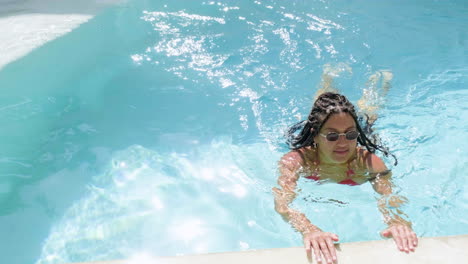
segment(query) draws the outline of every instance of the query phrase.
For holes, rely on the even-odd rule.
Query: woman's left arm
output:
[[[412,230],[411,223],[403,218],[402,215],[405,215],[400,208],[403,204],[407,202],[406,198],[402,196],[392,194],[392,186],[391,177],[392,173],[387,168],[381,159],[377,156],[371,153],[370,152],[366,160],[367,166],[374,177],[370,181],[374,190],[382,196],[378,201],[378,205],[379,211],[383,214],[385,223],[388,224],[388,228],[382,231],[381,235],[385,237],[392,237],[394,240],[399,250],[409,253],[410,251],[414,251],[418,244],[418,239],[414,231]]]

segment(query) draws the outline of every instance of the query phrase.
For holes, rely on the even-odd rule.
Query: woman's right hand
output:
[[[335,263],[337,259],[335,247],[333,241],[338,241],[339,239],[337,235],[332,233],[320,231],[312,231],[314,232],[307,233],[303,235],[303,240],[305,248],[309,256],[311,249],[313,249],[316,259],[318,263],[325,263],[321,261],[323,260],[327,263]]]

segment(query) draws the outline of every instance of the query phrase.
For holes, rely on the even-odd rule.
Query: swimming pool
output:
[[[110,8],[70,33],[33,51],[23,58],[8,65],[0,71],[1,173],[0,192],[1,254],[6,263],[65,263],[125,258],[140,254],[171,255],[296,246],[301,244],[299,236],[274,212],[270,190],[276,183],[276,161],[285,151],[283,129],[308,113],[324,64],[349,65],[353,71],[336,77],[336,84],[354,103],[359,99],[369,76],[379,69],[392,70],[394,78],[377,126],[380,135],[400,160],[393,170],[400,193],[411,201],[405,209],[420,236],[466,234],[468,213],[465,175],[468,168],[467,151],[468,89],[467,38],[466,31],[468,6],[462,1],[298,1],[175,1],[148,1],[138,0]],[[296,205],[321,227],[339,234],[342,242],[379,239],[378,232],[384,227],[370,186],[304,185]]]

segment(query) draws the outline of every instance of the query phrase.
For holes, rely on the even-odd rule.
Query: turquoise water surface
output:
[[[392,168],[397,191],[411,201],[404,209],[419,236],[442,236],[468,233],[467,217],[468,125],[468,35],[468,6],[465,1],[304,1],[154,1],[134,0],[108,9],[70,33],[35,50],[23,58],[8,65],[0,71],[0,226],[2,263],[64,263],[131,258],[146,254],[162,256],[296,246],[301,246],[300,236],[274,211],[271,190],[276,184],[276,161],[287,151],[283,134],[287,127],[308,114],[325,64],[337,69],[351,68],[336,75],[335,85],[355,103],[368,87],[367,79],[378,70],[392,71],[394,77],[376,126],[379,134],[399,160],[398,166]],[[380,239],[379,232],[385,228],[376,205],[376,196],[369,184],[357,187],[326,184],[318,186],[304,181],[295,205],[321,228],[338,234],[343,242]]]

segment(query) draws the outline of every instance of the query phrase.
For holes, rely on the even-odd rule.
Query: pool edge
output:
[[[419,245],[415,252],[407,254],[398,251],[392,240],[367,241],[359,242],[343,243],[339,244],[338,259],[340,264],[353,263],[359,263],[363,264],[372,263],[380,263],[384,264],[391,263],[431,264],[450,263],[463,263],[463,259],[468,259],[468,251],[464,250],[468,247],[468,234],[453,236],[419,238]],[[77,264],[147,264],[153,263],[164,264],[183,264],[187,263],[194,264],[213,264],[217,263],[230,264],[238,263],[247,264],[267,263],[271,264],[288,263],[301,264],[316,263],[316,261],[309,262],[302,246],[292,248],[285,248],[254,250],[233,252],[217,253],[184,256],[151,258],[149,256],[126,260],[74,263]]]
[[[124,0],[113,0],[91,3],[91,1],[78,5],[74,4],[73,7],[67,9],[60,13],[60,8],[56,9],[57,3],[51,0],[41,1],[23,1],[19,3],[13,3],[7,7],[10,9],[0,15],[0,52],[3,54],[0,57],[0,71],[9,64],[26,56],[31,52],[47,43],[71,32],[94,17],[105,9],[124,2]],[[69,3],[74,3],[72,0],[65,0],[60,3],[65,6]]]

